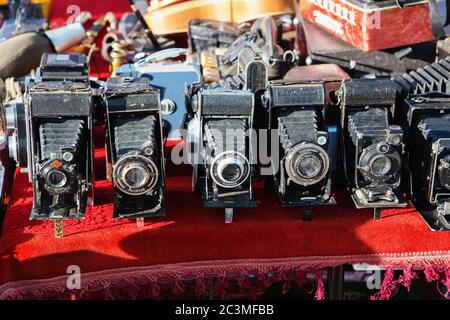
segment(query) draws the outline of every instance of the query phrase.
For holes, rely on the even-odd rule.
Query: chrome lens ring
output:
[[[55,169],[52,169],[47,173],[46,178],[46,183],[51,187],[56,189],[58,188],[62,188],[66,186],[68,179],[65,173],[59,170]]]
[[[234,188],[238,187],[244,183],[248,178],[250,174],[250,164],[247,158],[242,154],[238,152],[232,151],[228,151],[220,154],[214,158],[211,164],[211,168],[210,173],[212,180],[219,186],[225,188]]]
[[[288,177],[295,183],[302,186],[308,186],[316,184],[325,178],[328,174],[330,163],[329,157],[327,153],[324,149],[317,145],[309,143],[302,143],[297,145],[288,152],[285,162],[285,167]]]
[[[132,154],[123,156],[114,166],[113,175],[114,184],[119,190],[126,194],[134,196],[143,195],[152,191],[156,187],[159,177],[158,167],[153,160],[141,155]]]

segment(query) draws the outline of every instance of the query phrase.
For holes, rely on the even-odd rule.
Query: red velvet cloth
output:
[[[112,189],[110,183],[99,179],[96,185],[96,205],[88,210],[85,221],[64,221],[64,239],[54,239],[53,222],[28,221],[32,203],[32,190],[26,174],[16,173],[11,204],[8,210],[0,243],[0,283],[36,279],[50,279],[37,285],[41,288],[50,288],[54,281],[65,285],[67,268],[71,265],[78,265],[84,275],[94,283],[101,281],[97,277],[116,283],[136,272],[168,279],[183,280],[194,274],[194,279],[209,274],[221,274],[289,270],[311,270],[347,263],[365,263],[423,268],[431,265],[446,266],[450,260],[450,232],[432,232],[413,208],[384,210],[382,221],[372,220],[372,210],[355,210],[348,194],[343,192],[337,194],[338,206],[314,208],[314,218],[312,222],[302,222],[300,208],[284,209],[280,207],[276,194],[265,189],[261,181],[256,181],[255,190],[258,208],[236,210],[234,223],[229,225],[224,224],[223,210],[203,209],[199,195],[191,191],[191,172],[190,168],[169,166],[167,181],[167,214],[166,218],[148,219],[144,228],[139,228],[134,220],[112,220]],[[104,150],[96,152],[97,168],[104,168]],[[15,289],[30,286],[29,282],[20,281],[12,285]],[[104,172],[97,170],[100,179],[104,176]]]
[[[98,181],[96,185],[96,205],[88,210],[85,221],[64,221],[64,239],[54,239],[53,222],[30,221],[29,216],[32,205],[32,189],[25,174],[16,173],[11,203],[6,216],[0,243],[0,285],[0,297],[66,297],[67,268],[71,265],[80,266],[84,288],[77,294],[92,297],[88,293],[103,291],[103,297],[117,296],[112,289],[119,287],[125,290],[125,296],[129,297],[139,289],[131,290],[142,284],[141,289],[152,287],[149,296],[159,297],[162,283],[170,283],[174,292],[183,292],[181,280],[193,280],[197,293],[205,292],[205,277],[212,274],[223,280],[215,283],[215,289],[222,291],[226,289],[225,278],[229,276],[239,281],[241,287],[251,287],[248,278],[239,275],[253,273],[261,290],[274,280],[293,279],[300,283],[304,281],[304,275],[297,273],[304,270],[316,270],[323,267],[358,262],[420,268],[437,267],[428,271],[429,279],[447,281],[441,274],[446,273],[450,255],[450,232],[432,232],[413,208],[384,210],[382,221],[372,220],[372,210],[355,210],[348,193],[343,191],[337,194],[339,205],[314,208],[313,222],[302,222],[300,208],[281,209],[276,193],[265,189],[261,181],[256,181],[254,193],[259,208],[235,210],[235,222],[229,225],[224,224],[223,210],[203,209],[199,194],[191,192],[191,172],[190,168],[168,166],[166,218],[147,219],[144,228],[138,228],[135,221],[112,219],[112,187],[104,178],[104,150],[96,152]],[[126,0],[113,2],[109,1],[78,1],[83,8],[99,13],[109,9],[126,10]],[[59,11],[65,12],[65,8],[76,1],[54,1],[53,16]],[[388,282],[385,291],[391,292]]]

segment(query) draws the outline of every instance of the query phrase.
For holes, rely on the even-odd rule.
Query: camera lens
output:
[[[382,153],[383,154],[387,153],[388,151],[389,153],[390,147],[387,143],[382,142],[378,144],[377,149],[378,147],[378,152]]]
[[[313,153],[309,152],[298,157],[297,162],[297,173],[304,178],[309,179],[311,179],[317,176],[321,171],[323,166],[321,161],[319,157]]]
[[[237,187],[243,183],[247,178],[249,174],[249,164],[247,159],[242,155],[238,153],[232,152],[227,152],[221,154],[214,159],[211,165],[211,177],[216,183],[218,185],[225,188],[233,188]]]
[[[244,166],[242,162],[238,159],[231,157],[227,157],[222,160],[218,163],[217,168],[218,177],[222,184],[226,185],[230,187],[234,187],[238,184],[244,173]]]
[[[143,166],[139,164],[135,163],[134,164],[130,164],[128,168],[124,171],[124,180],[127,185],[131,188],[140,188],[144,186],[147,182],[149,179],[149,173],[147,169]]]
[[[141,155],[129,154],[122,157],[115,165],[113,172],[113,179],[116,187],[126,194],[135,196],[139,195],[143,195],[153,190],[157,184],[159,177],[159,173],[158,168],[153,160]]]
[[[373,174],[380,177],[380,176],[384,176],[388,174],[391,169],[392,165],[392,163],[390,159],[386,156],[378,156],[373,159],[370,165],[370,168]]]
[[[325,150],[318,145],[306,143],[301,143],[292,148],[286,156],[285,165],[286,171],[290,179],[295,183],[303,186],[307,186],[316,184],[322,180],[327,176],[329,168],[329,158]]]
[[[225,181],[226,180],[232,182],[238,180],[242,174],[242,171],[240,166],[236,163],[229,163],[222,169],[222,173],[221,174]]]
[[[61,188],[65,186],[67,182],[67,176],[62,172],[58,170],[52,170],[47,174],[46,181],[46,182],[50,187],[55,188]]]
[[[359,173],[363,176],[365,181],[371,183],[393,183],[397,179],[396,175],[400,174],[401,168],[401,161],[402,163],[401,155],[397,149],[391,145],[386,146],[389,148],[388,152],[384,153],[385,149],[380,150],[380,144],[372,144],[362,151],[358,164]]]

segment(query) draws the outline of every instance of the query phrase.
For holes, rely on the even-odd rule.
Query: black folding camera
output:
[[[410,193],[412,202],[430,226],[436,230],[450,230],[450,96],[444,95],[429,94],[421,96],[417,96],[405,101],[402,120],[407,136],[406,145],[408,157],[408,172]]]
[[[107,127],[106,134],[109,178],[114,182],[114,218],[139,218],[164,215],[164,206],[165,178],[164,163],[163,140],[160,107],[160,98],[159,91],[150,86],[147,78],[110,78],[101,90],[104,100]]]
[[[403,131],[400,126],[392,125],[392,110],[395,106],[396,98],[396,86],[390,80],[367,79],[344,81],[338,94],[341,106],[341,128],[342,132],[344,169],[348,186],[352,193],[352,197],[357,208],[375,208],[375,218],[380,218],[382,207],[401,207],[406,206],[406,202],[398,190],[400,185],[402,162],[404,152],[403,137]]]
[[[31,219],[61,219],[80,218],[84,217],[89,197],[93,198],[93,185],[92,110],[92,101],[88,67],[85,56],[77,54],[72,55],[60,54],[45,54],[42,59],[41,66],[37,73],[36,80],[27,86],[25,101],[28,149],[28,161],[30,177],[33,186],[34,202],[31,215]]]
[[[310,206],[336,204],[331,194],[330,157],[328,153],[329,136],[325,121],[325,89],[322,83],[309,83],[274,81],[269,84],[265,99],[269,114],[269,128],[277,130],[279,139],[278,150],[271,150],[271,164],[274,180],[283,206],[305,206],[309,212]]]
[[[194,161],[194,174],[193,181],[194,185],[202,194],[204,206],[208,208],[225,208],[225,222],[230,223],[233,218],[233,208],[248,208],[256,206],[252,193],[252,171],[253,167],[252,138],[251,130],[253,126],[254,95],[250,91],[244,90],[209,89],[200,89],[192,98],[191,104],[195,115],[190,124],[191,135],[195,137],[193,142],[198,147],[195,151],[199,155]]]

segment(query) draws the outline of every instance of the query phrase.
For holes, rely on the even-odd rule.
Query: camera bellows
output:
[[[385,109],[378,108],[374,108],[366,111],[362,111],[356,112],[350,115],[348,119],[348,130],[354,144],[357,144],[358,135],[373,136],[380,137],[380,135],[383,136],[383,132],[387,132],[388,127],[389,129],[388,111]]]
[[[246,120],[242,119],[223,119],[219,120],[209,120],[204,127],[206,145],[207,145],[209,149],[213,151],[212,156],[216,156],[225,151],[245,152],[245,147],[246,135],[248,126]]]
[[[61,157],[61,146],[70,146],[76,148],[81,145],[83,137],[83,132],[85,129],[85,122],[82,120],[76,119],[74,120],[68,120],[56,123],[51,123],[51,122],[40,125],[39,130],[41,145],[41,151],[40,160],[42,161],[53,158]]]
[[[141,116],[137,115],[132,118],[116,118],[112,123],[114,130],[115,139],[114,144],[116,151],[118,157],[122,156],[133,150],[142,150],[146,148],[150,148],[153,149],[156,144],[155,137],[155,129],[156,119],[153,115]]]
[[[446,115],[439,117],[431,117],[423,119],[419,124],[418,128],[421,132],[425,140],[435,141],[443,137],[443,132],[447,132],[450,125],[450,115]]]
[[[278,119],[279,123],[279,129],[280,141],[285,151],[293,147],[297,144],[303,142],[315,142],[317,138],[317,121],[316,112],[312,110],[303,110],[299,111],[294,111],[282,116]]]
[[[431,64],[405,74],[394,79],[403,89],[405,94],[413,94],[413,95],[429,93],[430,92],[435,92],[450,93],[450,87],[449,83],[450,75],[450,57],[443,59],[436,63]]]

